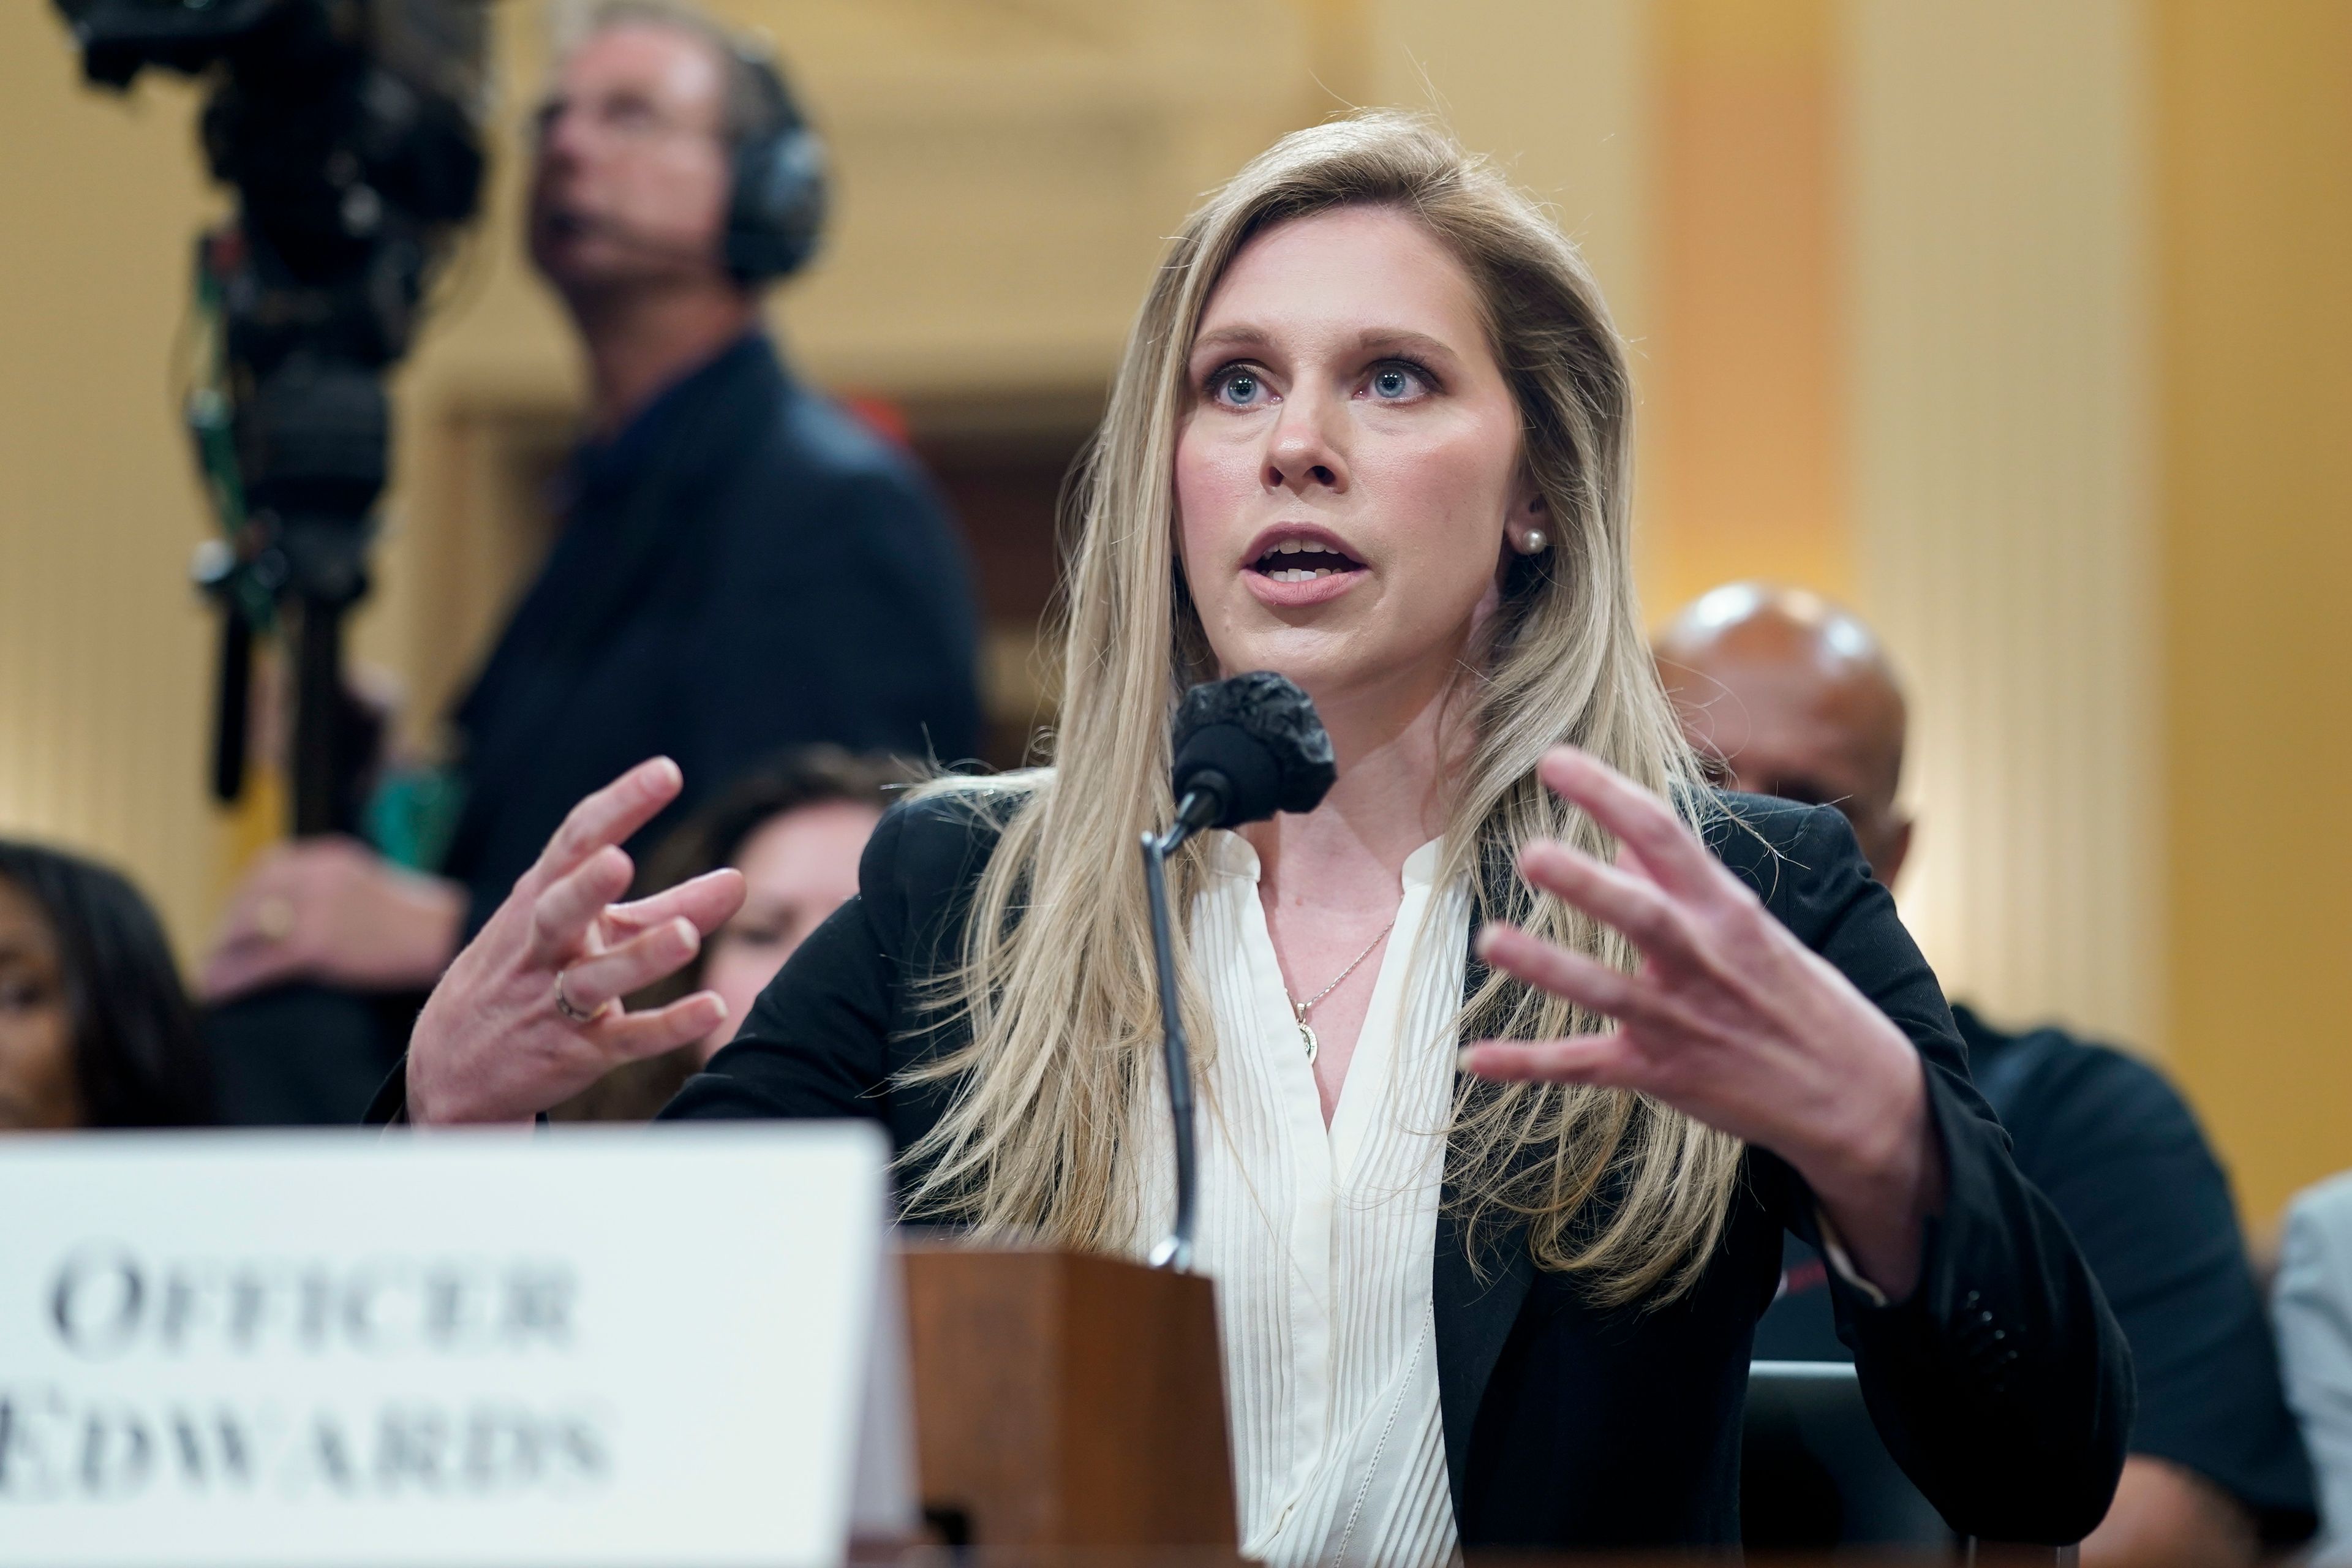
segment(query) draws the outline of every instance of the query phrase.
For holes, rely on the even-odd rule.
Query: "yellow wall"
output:
[[[1827,0],[1661,0],[1652,17],[1658,154],[1653,197],[1657,263],[1656,338],[1645,369],[1645,525],[1656,531],[1648,553],[1650,600],[1662,613],[1730,578],[1763,578],[1845,596],[1853,575],[1847,511],[1848,476],[1843,186],[1839,177],[1841,15]]]
[[[1366,87],[1318,106],[1318,111],[1342,101],[1391,104],[1433,113],[1453,128],[1467,148],[1489,154],[1508,176],[1549,206],[1562,230],[1575,239],[1596,275],[1620,329],[1633,339],[1637,359],[1647,353],[1654,312],[1654,250],[1650,213],[1657,132],[1650,9],[1643,0],[1368,0],[1360,9]]]
[[[2339,799],[2352,773],[2352,11],[2339,5],[2171,0],[2158,9],[2166,663],[2174,1059],[2235,1167],[2248,1211],[2267,1215],[2294,1186],[2352,1163],[2352,1029],[2345,1000],[2352,971],[2352,840],[2339,824]]]
[[[1952,993],[2012,1026],[2050,1018],[2161,1057],[2166,1047],[2155,390],[2149,58],[2145,15],[2134,0],[1975,0],[1968,5],[1892,5],[1849,0],[1844,78],[1855,601],[1888,644],[1913,696],[1906,791],[1919,823],[1898,895],[1905,917]]]
[[[209,702],[210,629],[187,584],[189,556],[205,526],[167,376],[170,349],[184,310],[191,236],[210,206],[188,129],[194,97],[183,86],[151,87],[128,104],[85,96],[67,36],[48,5],[11,4],[0,13],[0,832],[30,833],[108,855],[156,891],[183,942],[201,926],[213,839],[199,782]]]

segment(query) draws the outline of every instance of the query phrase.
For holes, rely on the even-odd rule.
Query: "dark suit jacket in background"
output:
[[[1836,811],[1747,796],[1725,797],[1746,826],[1717,821],[1711,846],[1801,941],[1830,961],[1904,1029],[1926,1059],[1930,1110],[1948,1172],[1946,1205],[1927,1229],[1920,1285],[1905,1302],[1875,1307],[1843,1281],[1833,1287],[1872,1412],[1897,1460],[1961,1531],[1997,1540],[2068,1542],[2087,1533],[2106,1511],[2131,1424],[2132,1376],[2124,1337],[2062,1224],[2011,1163],[2006,1136],[1973,1087],[1943,995]],[[1791,1168],[1751,1149],[1722,1243],[1695,1289],[1660,1310],[1596,1310],[1571,1279],[1532,1268],[1522,1231],[1502,1237],[1475,1268],[1453,1207],[1441,1212],[1433,1272],[1441,1398],[1454,1514],[1465,1547],[1738,1546],[1739,1437],[1752,1332],[1778,1285],[1783,1228],[1815,1234],[1812,1200]],[[884,1121],[902,1152],[938,1121],[951,1086],[898,1087],[895,1075],[963,1041],[921,1010],[919,981],[956,960],[971,894],[994,836],[956,804],[930,800],[896,807],[874,835],[861,868],[861,893],[810,937],[757,1003],[741,1033],[664,1113],[674,1118],[865,1116]]]
[[[666,391],[611,442],[582,450],[567,476],[568,511],[561,537],[457,713],[467,800],[443,869],[469,887],[477,928],[534,860],[572,805],[636,763],[658,753],[674,757],[686,774],[685,796],[638,840],[652,843],[669,820],[780,747],[818,742],[955,763],[978,750],[977,623],[966,553],[932,490],[908,458],[834,405],[791,379],[766,337],[754,332]]]

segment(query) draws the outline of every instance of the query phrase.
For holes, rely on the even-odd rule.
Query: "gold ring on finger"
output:
[[[556,973],[553,988],[553,999],[558,1012],[572,1024],[584,1026],[592,1023],[610,1006],[609,1002],[592,1011],[584,1011],[577,1007],[569,997],[565,988],[566,972],[560,970]]]

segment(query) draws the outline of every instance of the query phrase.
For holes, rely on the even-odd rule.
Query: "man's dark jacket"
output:
[[[2048,1026],[2016,1035],[1995,1028],[1964,1006],[1952,1008],[1976,1083],[2010,1133],[2018,1167],[2049,1198],[2092,1268],[2132,1347],[2137,1398],[2130,1451],[2189,1469],[2235,1500],[2254,1521],[2266,1546],[2289,1546],[2309,1538],[2317,1524],[2314,1476],[2285,1394],[2265,1301],[2249,1264],[2227,1178],[2188,1103],[2157,1069],[2132,1056]],[[1784,1289],[1759,1326],[1760,1359],[1847,1361],[1852,1352],[1836,1336],[1822,1262],[1793,1237],[1783,1251]]]
[[[912,462],[865,426],[789,376],[765,336],[752,333],[666,391],[611,442],[583,450],[572,468],[563,531],[457,714],[467,801],[443,869],[469,887],[477,927],[533,861],[571,805],[639,761],[667,753],[686,775],[682,811],[781,747],[819,742],[955,763],[979,747],[975,615],[966,553],[938,500]]]
[[[1844,1280],[1834,1286],[1873,1415],[1898,1460],[1958,1531],[1989,1539],[2067,1542],[2086,1534],[2105,1513],[2122,1464],[2133,1406],[2129,1352],[2103,1297],[2048,1203],[2017,1173],[2000,1127],[1974,1089],[1940,989],[1835,810],[1735,795],[1708,832],[1711,847],[1804,944],[1832,963],[1898,1025],[1924,1056],[1931,1118],[1948,1176],[1943,1210],[1927,1225],[1920,1283],[1905,1301],[1876,1306]],[[1716,1255],[1693,1289],[1664,1307],[1601,1310],[1569,1278],[1533,1268],[1521,1233],[1503,1237],[1475,1267],[1454,1207],[1444,1208],[1434,1241],[1434,1289],[1441,1400],[1454,1515],[1466,1548],[1738,1547],[1739,1440],[1752,1331],[1778,1286],[1783,1228],[1817,1235],[1811,1194],[1785,1162],[1751,1149]],[[971,892],[994,832],[954,803],[934,799],[896,807],[877,829],[861,867],[861,893],[809,938],[763,994],[741,1031],[664,1113],[674,1118],[865,1116],[884,1121],[902,1152],[937,1121],[952,1086],[894,1083],[907,1067],[953,1049],[967,1037],[924,1011],[922,981],[955,961]]]

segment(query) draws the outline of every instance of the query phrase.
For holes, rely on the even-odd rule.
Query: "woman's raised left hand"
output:
[[[1546,754],[1538,773],[1548,788],[1583,809],[1620,842],[1614,865],[1553,840],[1528,846],[1518,862],[1527,881],[1623,933],[1642,955],[1633,974],[1498,922],[1482,931],[1479,955],[1513,976],[1614,1021],[1609,1030],[1538,1042],[1480,1041],[1465,1049],[1464,1068],[1489,1079],[1591,1084],[1643,1092],[1713,1127],[1781,1155],[1806,1179],[1856,1268],[1891,1299],[1907,1295],[1916,1279],[1923,1220],[1941,1204],[1943,1164],[1928,1119],[1923,1059],[1901,1030],[1831,964],[1805,948],[1661,799],[1581,751],[1563,746]]]

